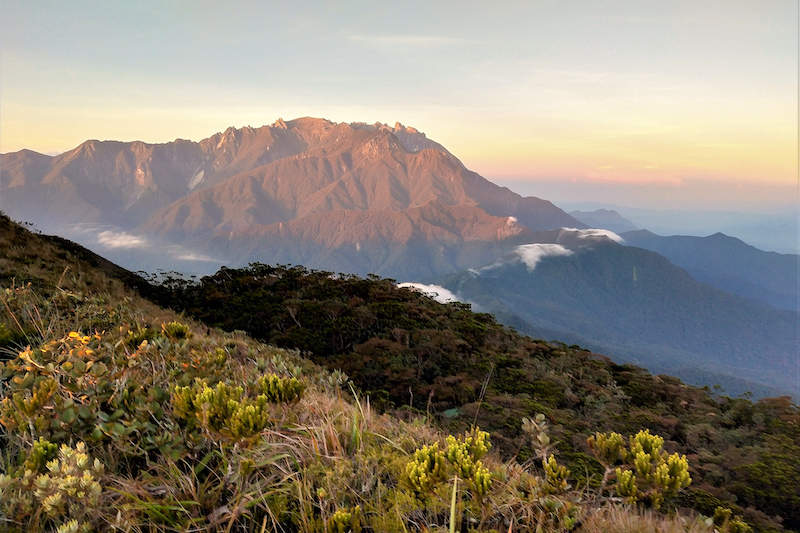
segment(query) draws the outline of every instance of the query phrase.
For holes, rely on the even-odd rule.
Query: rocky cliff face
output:
[[[302,118],[260,127],[229,128],[199,142],[180,140],[163,144],[93,140],[55,158],[27,151],[2,155],[2,208],[13,218],[30,221],[49,229],[82,222],[109,224],[157,238],[225,252],[225,257],[264,261],[272,259],[274,247],[302,249],[299,239],[321,253],[284,257],[288,261],[311,260],[315,267],[325,267],[316,260],[345,244],[384,249],[402,243],[436,254],[443,245],[457,255],[463,242],[499,243],[517,238],[523,231],[585,226],[546,200],[521,196],[492,183],[468,169],[445,148],[414,128],[396,124],[335,123],[324,119]],[[438,265],[462,263],[452,259],[433,262]],[[364,269],[379,267],[375,261],[366,262]],[[290,242],[279,241],[290,233]]]

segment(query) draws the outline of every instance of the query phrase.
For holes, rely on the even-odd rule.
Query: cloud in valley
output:
[[[443,287],[436,285],[428,285],[419,283],[407,282],[396,285],[401,288],[408,288],[422,293],[432,298],[441,304],[461,301],[454,293]]]
[[[515,253],[523,263],[527,266],[529,271],[533,271],[538,263],[545,257],[562,257],[574,255],[572,251],[559,244],[549,244],[537,243],[518,246],[515,250]]]
[[[562,228],[564,231],[577,232],[579,238],[587,239],[594,238],[607,238],[622,245],[625,242],[623,238],[617,234],[609,230],[601,229],[588,229],[582,230],[575,228]]]
[[[190,261],[195,261],[212,262],[216,263],[220,261],[205,255],[192,252],[187,252],[176,255],[176,259]]]

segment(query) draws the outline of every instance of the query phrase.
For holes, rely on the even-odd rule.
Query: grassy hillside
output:
[[[474,422],[490,432],[502,456],[528,460],[532,452],[526,445],[523,418],[546,413],[560,454],[571,462],[580,484],[598,482],[603,469],[592,457],[586,441],[596,430],[630,434],[644,427],[667,438],[667,448],[693,457],[693,485],[681,502],[707,514],[720,503],[734,507],[766,531],[779,525],[798,530],[800,511],[800,433],[798,408],[787,398],[753,401],[714,396],[710,391],[691,387],[670,376],[654,376],[633,365],[619,365],[575,346],[552,344],[524,337],[499,325],[491,315],[473,313],[463,304],[440,304],[418,293],[396,288],[391,279],[343,277],[296,267],[253,265],[246,269],[225,269],[194,284],[174,279],[164,284],[169,290],[163,301],[187,312],[211,326],[232,330],[243,330],[264,341],[303,352],[312,360],[333,369],[342,369],[381,407],[402,412],[431,414],[450,431],[465,430]]]
[[[276,269],[267,277],[252,276],[248,291],[229,293],[235,286],[215,285],[216,304],[233,297],[245,304],[260,280],[273,287],[284,282],[291,295],[270,310],[284,319],[283,348],[253,340],[241,331],[226,332],[154,306],[128,289],[142,281],[84,254],[84,250],[61,248],[60,241],[26,232],[3,218],[0,396],[0,529],[11,531],[391,531],[653,531],[746,531],[748,526],[717,511],[716,526],[688,514],[665,519],[643,509],[704,504],[712,516],[718,505],[745,515],[760,530],[781,530],[766,504],[780,507],[797,455],[797,408],[785,402],[716,401],[702,391],[628,367],[616,367],[576,348],[558,347],[520,338],[498,326],[489,316],[473,315],[461,306],[439,306],[411,292],[394,290],[386,279],[348,280],[291,269]],[[605,413],[609,427],[625,427],[626,436],[652,424],[646,405],[688,402],[708,420],[698,438],[706,448],[688,458],[690,471],[684,472],[674,438],[666,431],[663,455],[657,439],[643,433],[624,442],[611,435],[591,435],[587,393],[571,383],[589,370],[599,373],[592,391],[597,414]],[[305,339],[320,349],[319,361],[355,360],[356,347],[366,365],[384,342],[425,347],[424,359],[438,362],[415,373],[408,353],[398,350],[388,373],[390,388],[376,387],[368,398],[339,371],[324,370],[287,346]],[[728,450],[757,462],[742,462],[757,510],[729,505],[734,493],[711,495],[716,487],[702,477],[714,462],[700,462],[702,453],[719,461],[710,443],[739,433],[739,447]],[[356,300],[341,308],[340,284],[363,291],[383,309],[375,318],[396,340],[373,334],[365,341],[329,330],[330,322],[365,310]],[[527,391],[502,390],[536,369],[543,376]],[[487,435],[471,427],[483,383],[489,384],[477,419],[494,429]],[[458,357],[469,373],[488,362],[485,373],[448,379]],[[701,477],[701,492],[679,491],[686,473]],[[326,305],[306,299],[309,286],[329,295]],[[401,383],[426,400],[408,402],[400,395]],[[160,298],[187,297],[190,287],[174,287]],[[452,430],[450,439],[427,422],[435,419]],[[377,413],[374,400],[403,416]],[[619,508],[621,498],[640,502],[637,508]],[[583,407],[563,388],[566,383],[577,390]],[[218,274],[236,284],[239,272],[225,271]],[[617,399],[603,393],[614,379]],[[764,435],[742,433],[747,423]],[[586,447],[587,436],[595,436],[593,449]],[[426,320],[427,334],[414,328]],[[639,414],[621,415],[622,406]],[[671,422],[678,433],[682,421]],[[358,367],[352,377],[361,383]]]

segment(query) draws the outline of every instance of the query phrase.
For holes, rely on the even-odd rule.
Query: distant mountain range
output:
[[[800,291],[798,287],[798,255],[762,251],[736,238],[717,233],[706,237],[678,236],[662,237],[646,230],[622,233],[626,244],[657,252],[684,269],[695,279],[731,293],[765,303],[780,309],[798,310]]]
[[[593,211],[582,211],[578,210],[569,212],[570,215],[592,228],[600,228],[609,230],[618,233],[633,231],[638,229],[629,219],[622,217],[616,210],[602,209],[598,209]]]
[[[724,386],[729,395],[750,391],[760,395],[798,394],[798,316],[796,312],[778,310],[723,291],[697,281],[661,255],[640,248],[625,246],[596,230],[557,230],[538,235],[536,244],[523,245],[504,257],[484,266],[434,280],[461,300],[474,303],[479,310],[496,314],[503,321],[530,335],[580,345],[616,359],[636,363],[657,372],[672,374],[693,383],[695,375]]]
[[[624,232],[623,239],[607,229],[630,230],[636,226],[614,211],[575,212],[569,214],[543,199],[521,196],[472,172],[445,148],[413,128],[397,124],[334,123],[324,119],[304,118],[256,128],[227,129],[199,142],[180,140],[163,144],[91,140],[55,158],[24,149],[0,158],[0,207],[13,219],[31,222],[43,229],[63,234],[71,224],[79,228],[68,236],[85,244],[80,232],[93,226],[102,254],[129,267],[145,269],[174,268],[173,260],[204,262],[206,273],[223,264],[234,267],[252,262],[291,264],[364,275],[373,273],[403,281],[439,283],[519,329],[546,338],[583,344],[595,350],[654,369],[739,380],[738,388],[760,388],[766,394],[797,391],[797,307],[791,302],[790,260],[713,236],[701,241],[667,240],[645,232]]]

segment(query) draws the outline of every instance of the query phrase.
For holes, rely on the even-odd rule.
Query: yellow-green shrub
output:
[[[406,485],[420,497],[430,493],[439,485],[452,476],[456,476],[465,481],[469,489],[475,497],[480,498],[488,493],[492,485],[491,475],[479,460],[491,447],[488,434],[475,428],[457,440],[453,435],[447,436],[447,448],[443,451],[439,450],[438,443],[416,450],[414,457],[406,466]]]
[[[688,471],[688,463],[687,458],[676,453],[671,455],[663,450],[664,439],[659,436],[650,434],[649,430],[643,430],[629,437],[627,448],[621,435],[615,433],[607,434],[598,433],[587,440],[588,444],[597,459],[606,469],[600,491],[601,496],[612,476],[615,482],[611,487],[620,496],[632,503],[641,502],[656,508],[660,507],[664,496],[673,494],[679,490],[688,487],[691,481]]]
[[[361,513],[359,505],[352,508],[338,509],[327,521],[327,529],[328,533],[361,533]]]
[[[0,509],[5,516],[32,529],[41,529],[42,524],[48,521],[57,527],[59,531],[76,531],[87,532],[92,530],[92,520],[103,490],[99,480],[105,469],[98,459],[92,459],[87,452],[84,442],[80,442],[73,448],[63,443],[58,451],[58,457],[46,463],[47,472],[41,473],[27,469],[15,475],[0,475]],[[49,443],[39,442],[43,448],[50,449]],[[34,450],[31,455],[40,453]]]
[[[305,389],[304,384],[294,377],[288,378],[283,378],[273,374],[267,374],[259,378],[256,382],[257,387],[261,394],[265,395],[268,401],[275,403],[293,403],[300,400]]]
[[[223,382],[217,383],[215,387],[210,387],[206,381],[197,378],[192,386],[175,386],[172,395],[173,412],[176,416],[188,422],[191,427],[199,427],[213,435],[217,434],[238,440],[250,437],[262,431],[270,424],[271,416],[269,404],[298,401],[301,397],[305,386],[295,378],[280,378],[274,375],[266,375],[256,379],[256,392],[261,393],[254,397],[248,397],[243,386],[230,386]]]

